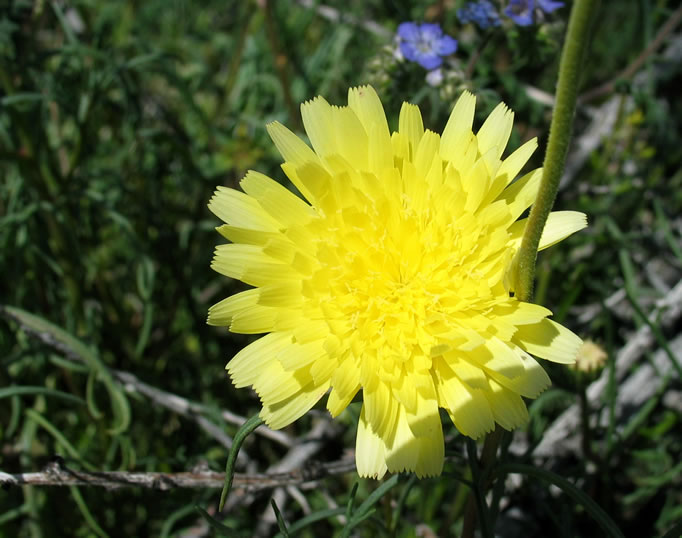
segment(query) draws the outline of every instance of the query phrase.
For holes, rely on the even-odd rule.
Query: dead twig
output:
[[[169,473],[151,472],[91,472],[76,470],[66,467],[61,459],[56,459],[40,472],[12,474],[0,472],[0,485],[7,487],[28,485],[39,486],[81,486],[102,487],[108,489],[115,489],[127,487],[138,487],[164,491],[181,488],[222,488],[224,484],[224,473],[210,471]],[[236,473],[233,482],[233,495],[242,495],[269,489],[299,485],[317,481],[327,477],[355,471],[355,461],[346,459],[327,463],[310,462],[305,466],[286,472],[280,472],[256,474],[246,474]]]

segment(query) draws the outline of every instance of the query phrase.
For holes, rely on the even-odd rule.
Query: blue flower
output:
[[[406,59],[418,63],[427,70],[438,68],[442,63],[442,57],[452,54],[457,50],[457,41],[448,35],[443,34],[442,30],[438,24],[425,23],[418,25],[411,22],[406,22],[399,25],[397,33],[400,40],[400,50]]]
[[[489,0],[480,0],[477,2],[469,2],[462,8],[457,11],[457,16],[463,24],[473,22],[482,29],[486,29],[492,26],[497,26],[501,25],[501,21],[495,8]]]
[[[546,13],[550,13],[563,6],[565,3],[552,0],[511,0],[508,6],[505,8],[504,13],[512,19],[518,26],[528,26],[534,23],[533,16],[535,10]]]

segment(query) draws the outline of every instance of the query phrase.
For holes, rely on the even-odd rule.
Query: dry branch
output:
[[[108,489],[116,489],[126,487],[140,487],[164,491],[180,488],[222,488],[224,483],[224,473],[208,471],[171,473],[147,472],[90,472],[71,469],[65,466],[61,459],[51,462],[42,472],[11,474],[0,472],[0,484],[5,487],[28,485],[43,486],[81,486],[102,487]],[[300,468],[287,472],[282,472],[255,474],[247,474],[235,473],[232,495],[242,495],[283,486],[293,486],[317,481],[327,477],[355,471],[355,460],[340,460],[329,463],[318,463],[312,462]]]

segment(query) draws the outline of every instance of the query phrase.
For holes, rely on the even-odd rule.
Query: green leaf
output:
[[[343,507],[337,507],[337,508],[321,510],[313,513],[301,519],[290,525],[288,529],[289,535],[296,535],[296,533],[318,521],[324,520],[336,516],[345,514],[346,509]],[[279,533],[274,537],[284,537],[283,533]]]
[[[341,534],[341,538],[347,538],[353,529],[374,513],[374,505],[391,489],[397,485],[400,476],[396,474],[384,482],[374,491],[367,498],[357,509],[347,523]]]
[[[216,532],[221,536],[235,537],[235,530],[225,525],[217,520],[207,513],[204,509],[199,506],[194,506],[199,513]]]
[[[275,514],[279,529],[284,538],[289,538],[290,534],[287,528],[286,522],[285,522],[281,513],[277,506],[275,499],[273,498],[271,501],[271,505]]]
[[[101,528],[90,511],[77,486],[70,486],[69,488],[74,499],[84,519],[88,525],[96,535],[102,538],[107,538],[108,534]]]
[[[5,106],[13,106],[30,104],[42,101],[44,97],[41,93],[33,92],[21,92],[6,96],[0,99],[0,105]]]
[[[58,390],[37,386],[12,386],[0,389],[0,399],[13,396],[26,395],[36,395],[38,394],[62,399],[79,404],[85,404],[85,401],[81,398]]]
[[[41,414],[33,409],[27,409],[25,412],[28,417],[33,420],[50,434],[58,444],[62,446],[69,456],[82,464],[87,470],[92,471],[96,470],[95,466],[87,462],[73,445],[66,438],[57,427]]]

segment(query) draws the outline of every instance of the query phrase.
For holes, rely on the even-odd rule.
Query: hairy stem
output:
[[[570,141],[581,72],[588,43],[591,24],[598,4],[595,0],[576,0],[571,12],[567,33],[560,63],[555,105],[551,124],[547,151],[545,156],[543,176],[537,198],[531,210],[519,253],[518,278],[516,293],[520,300],[527,301],[531,300],[537,253],[542,232],[554,202],[565,163],[566,155]]]

